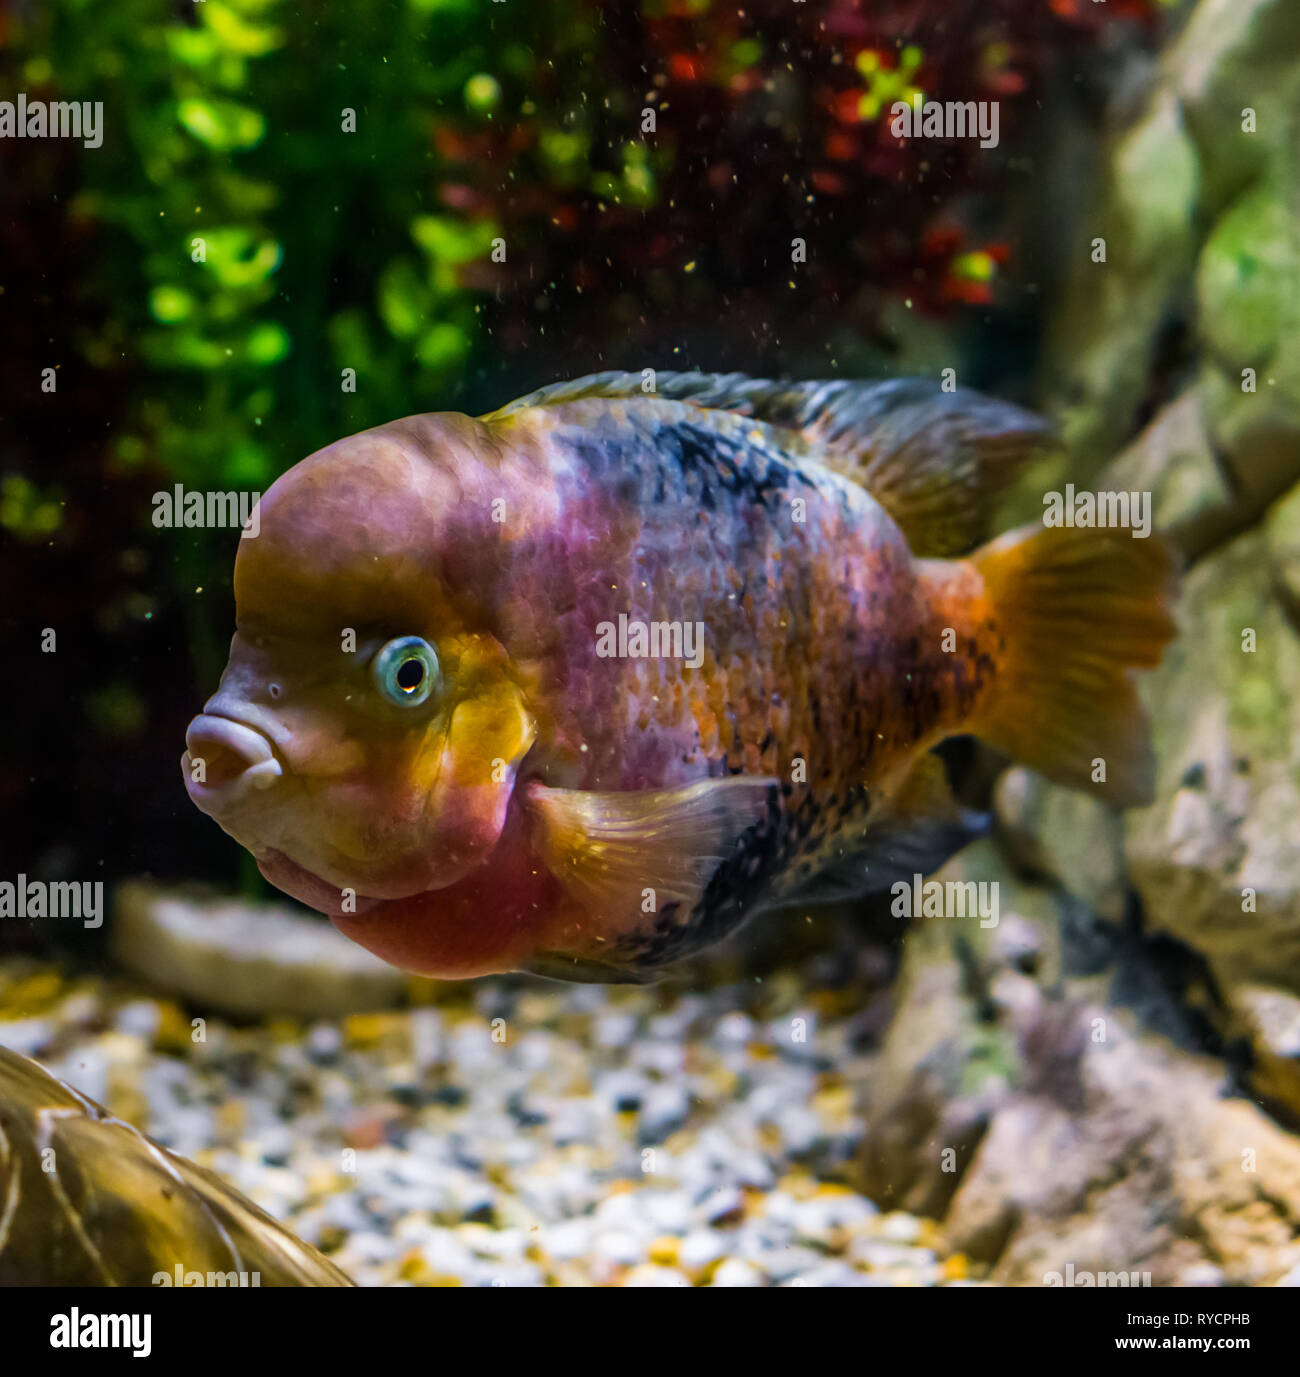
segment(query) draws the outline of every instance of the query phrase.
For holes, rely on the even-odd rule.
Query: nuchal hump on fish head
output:
[[[337,443],[289,471],[264,498],[259,537],[242,543],[236,570],[238,628],[223,685],[192,728],[186,780],[194,801],[256,855],[264,874],[384,958],[427,975],[464,976],[525,967],[571,978],[640,979],[724,936],[766,903],[836,884],[858,893],[938,863],[972,834],[930,751],[945,736],[972,732],[1061,781],[1097,788],[1120,802],[1140,800],[1149,787],[1150,755],[1129,672],[1154,663],[1169,633],[1170,562],[1162,545],[1121,532],[1025,530],[978,549],[1003,491],[1047,439],[1044,425],[1014,406],[920,382],[779,384],[730,375],[660,374],[653,398],[629,375],[605,374],[544,390],[480,421],[453,415],[414,417]],[[705,632],[699,657],[600,655],[601,630],[641,607],[664,624],[697,623]],[[206,752],[217,758],[207,780],[194,778]]]

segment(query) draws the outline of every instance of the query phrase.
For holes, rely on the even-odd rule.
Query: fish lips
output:
[[[203,713],[192,719],[186,734],[186,750],[180,759],[188,795],[200,810],[217,819],[243,803],[251,796],[274,785],[284,772],[269,739],[255,727],[222,715]],[[203,762],[202,779],[195,778],[195,767]]]
[[[360,884],[347,878],[348,863],[335,860],[328,869],[337,873],[332,881],[305,866],[270,842],[284,843],[286,817],[292,816],[292,803],[285,818],[276,818],[288,802],[279,791],[292,780],[292,772],[285,768],[270,736],[253,722],[222,712],[205,711],[193,719],[187,731],[187,748],[180,761],[190,800],[253,855],[263,876],[280,891],[330,917],[361,915],[387,898],[406,898],[427,888],[423,864],[395,865],[374,896],[364,893]],[[198,762],[202,762],[201,778],[195,778]]]

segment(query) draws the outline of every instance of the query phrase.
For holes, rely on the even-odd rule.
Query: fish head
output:
[[[518,768],[535,735],[520,683],[488,614],[491,593],[477,584],[472,528],[488,498],[473,486],[479,439],[467,417],[443,415],[414,418],[340,441],[288,470],[261,499],[257,535],[241,538],[234,576],[237,628],[218,690],[189,725],[182,767],[190,799],[254,855],[265,878],[290,895],[332,916],[444,888],[484,864],[502,832]]]

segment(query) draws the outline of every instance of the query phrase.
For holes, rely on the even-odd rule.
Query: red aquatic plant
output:
[[[1121,0],[1103,7],[1086,0],[806,0],[754,0],[739,8],[695,0],[643,0],[620,8],[583,3],[591,26],[571,49],[557,38],[516,91],[508,82],[492,119],[439,125],[432,135],[446,162],[442,204],[493,219],[510,249],[505,263],[474,270],[475,283],[497,289],[485,317],[511,350],[537,344],[584,367],[600,355],[626,362],[663,355],[681,340],[708,338],[712,364],[814,353],[830,348],[825,322],[870,340],[891,295],[936,316],[997,301],[998,268],[1016,253],[1014,239],[992,213],[1007,163],[1044,83],[1069,52],[1098,41],[1107,25],[1155,22],[1155,0]],[[996,147],[972,138],[899,138],[890,112],[897,101],[996,102],[1000,122]]]

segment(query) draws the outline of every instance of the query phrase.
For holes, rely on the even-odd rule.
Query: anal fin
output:
[[[791,896],[789,902],[812,903],[844,902],[889,889],[895,882],[934,872],[956,852],[988,831],[991,822],[990,815],[963,807],[953,795],[941,758],[928,752],[917,760],[893,792],[880,801],[859,838],[846,842],[842,856],[829,863]]]

